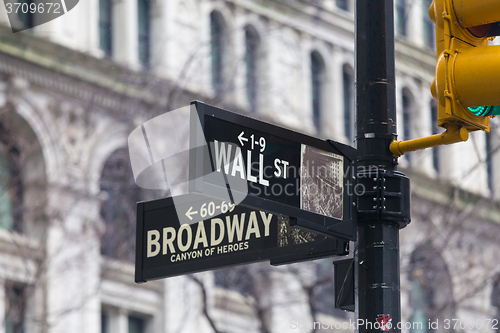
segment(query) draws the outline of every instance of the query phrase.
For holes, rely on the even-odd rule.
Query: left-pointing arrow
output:
[[[193,207],[190,207],[188,211],[187,211],[185,215],[191,220],[193,220],[192,216],[190,215],[194,215],[198,213],[197,211],[192,211]]]
[[[242,142],[247,141],[248,141],[248,138],[244,137],[244,131],[243,131],[237,136],[239,137],[237,137],[240,142],[240,143],[243,147],[244,143]]]

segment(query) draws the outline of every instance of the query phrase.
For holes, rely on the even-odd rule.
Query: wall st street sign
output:
[[[340,143],[318,139],[196,101],[191,106],[197,112],[192,112],[201,125],[201,131],[190,130],[189,192],[209,195],[220,198],[244,198],[242,202],[246,206],[291,217],[291,223],[306,229],[347,240],[355,240],[356,232],[354,198],[354,162],[356,158],[356,149]],[[246,181],[245,191],[241,191],[241,186],[231,186]],[[205,143],[210,149],[195,149]],[[214,176],[221,175],[224,180],[223,184]]]
[[[144,282],[155,279],[243,264],[269,260],[271,264],[275,265],[315,259],[328,256],[346,254],[346,242],[291,226],[289,217],[242,205],[234,205],[229,202],[188,194],[174,199],[170,198],[138,203],[137,212],[136,282]],[[197,222],[189,224],[181,224],[178,217],[179,212],[192,218]]]

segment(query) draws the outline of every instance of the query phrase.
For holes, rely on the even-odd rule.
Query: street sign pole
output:
[[[396,171],[397,160],[392,157],[389,146],[396,137],[394,30],[393,0],[372,1],[368,0],[356,0],[356,96],[357,114],[358,184],[363,186],[364,192],[358,196],[358,241],[355,253],[355,262],[356,314],[359,332],[391,331],[400,332],[397,326],[401,319],[400,292],[399,230],[409,222],[409,180],[401,173]]]

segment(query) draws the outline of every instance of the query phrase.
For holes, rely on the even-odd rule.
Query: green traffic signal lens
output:
[[[481,106],[477,107],[468,107],[469,110],[477,116],[488,116],[488,114],[491,108],[490,106]]]
[[[500,115],[500,105],[495,105],[497,106],[486,106],[472,107],[468,107],[468,108],[471,112],[477,116],[493,116]]]

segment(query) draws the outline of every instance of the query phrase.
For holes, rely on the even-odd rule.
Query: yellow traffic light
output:
[[[483,130],[489,131],[489,116],[500,114],[500,107],[492,107],[500,104],[500,46],[488,46],[488,39],[492,36],[500,35],[500,0],[434,0],[429,9],[429,14],[436,26],[436,48],[437,58],[436,75],[431,87],[432,94],[438,102],[438,125],[445,128],[456,128],[465,127],[468,131]]]

